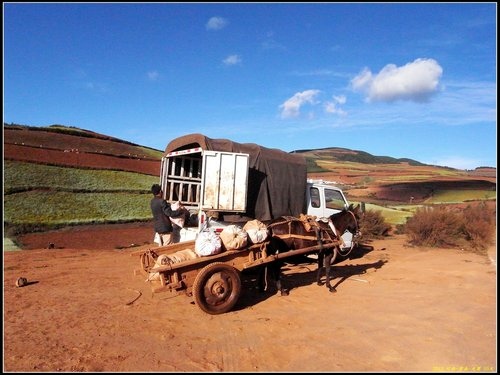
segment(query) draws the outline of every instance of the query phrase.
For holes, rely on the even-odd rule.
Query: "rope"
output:
[[[356,228],[356,232],[360,231],[359,230],[359,227],[358,222],[355,215],[352,211],[348,211],[353,217],[355,224]]]
[[[128,288],[130,290],[132,290],[138,293],[138,296],[129,302],[126,303],[126,305],[130,305],[132,304],[142,296],[142,292],[141,292],[137,290]]]
[[[289,223],[292,221],[297,221],[299,220],[293,217],[284,217],[285,219],[284,221],[276,222],[272,223],[268,225],[268,228],[271,228],[278,225]]]

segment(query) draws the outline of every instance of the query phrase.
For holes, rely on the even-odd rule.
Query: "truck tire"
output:
[[[193,295],[196,303],[200,309],[209,314],[213,315],[225,313],[231,310],[237,302],[241,292],[241,278],[238,270],[231,266],[221,262],[215,262],[204,267],[197,275],[193,284]]]

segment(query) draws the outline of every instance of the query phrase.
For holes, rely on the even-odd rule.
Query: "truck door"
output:
[[[247,188],[249,161],[249,155],[247,154],[216,151],[205,151],[203,154],[202,169],[201,192],[201,210],[211,210],[235,212],[246,212]]]
[[[213,210],[235,212],[244,212],[246,207],[249,158],[248,154],[204,150],[197,148],[175,151],[162,158],[160,177],[160,181],[164,194],[164,198],[171,202],[180,201],[187,209],[206,210]]]
[[[187,209],[198,209],[201,195],[200,189],[201,185],[201,167],[203,150],[200,147],[196,148],[172,152],[162,158],[160,174],[160,184],[164,194],[163,198],[170,202],[180,201]]]
[[[308,184],[307,199],[308,202],[307,213],[309,215],[315,216],[319,218],[323,217],[323,213],[324,203],[322,199],[321,200],[322,195],[322,191],[320,191],[319,187],[313,186]]]

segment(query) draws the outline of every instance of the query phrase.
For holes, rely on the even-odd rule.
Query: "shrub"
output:
[[[385,219],[380,211],[376,210],[366,210],[361,218],[359,222],[360,231],[363,239],[379,238],[388,235],[391,229],[391,225],[385,222]]]
[[[419,246],[444,247],[470,247],[473,249],[484,249],[487,245],[491,244],[496,227],[493,210],[482,204],[474,206],[468,206],[463,210],[451,210],[444,207],[426,207],[418,209],[412,217],[407,220],[404,230],[408,237],[410,243]]]
[[[492,243],[491,239],[495,233],[496,229],[496,224],[495,217],[496,213],[483,202],[475,206],[469,205],[463,210],[464,224],[463,231],[464,237],[470,244],[473,248],[482,249],[487,245]]]
[[[412,217],[407,220],[405,231],[409,239],[410,243],[420,246],[443,247],[452,247],[461,245],[461,228],[463,225],[463,220],[456,214],[447,210],[442,207],[424,207],[418,209]]]

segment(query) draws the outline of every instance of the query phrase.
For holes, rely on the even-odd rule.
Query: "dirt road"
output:
[[[460,250],[406,247],[404,235],[366,243],[350,258],[333,266],[337,294],[315,284],[315,265],[305,263],[287,266],[285,282],[292,288],[288,297],[258,293],[249,277],[245,279],[243,293],[234,311],[220,315],[209,315],[203,312],[185,295],[173,297],[168,293],[153,294],[143,276],[134,276],[133,272],[139,265],[139,259],[130,255],[135,249],[45,249],[4,252],[4,372],[69,371],[143,372],[150,371],[173,372],[383,372],[411,371],[422,372],[497,372],[497,283],[495,246],[491,247],[487,257]],[[14,285],[20,275],[28,279],[28,285],[20,288]]]

